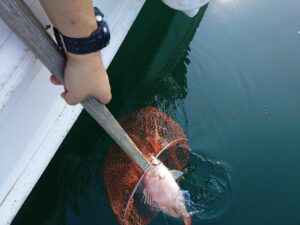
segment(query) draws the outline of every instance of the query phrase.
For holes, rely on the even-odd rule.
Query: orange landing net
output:
[[[152,107],[147,107],[120,120],[121,125],[146,157],[150,154],[156,156],[165,147],[176,140],[180,140],[175,145],[171,144],[163,154],[158,158],[170,169],[182,170],[188,164],[189,148],[184,132],[178,124],[169,117],[157,109]],[[130,198],[143,174],[142,170],[132,161],[131,161],[118,145],[114,144],[109,148],[104,165],[104,181],[110,204],[113,212],[116,216],[119,224],[134,225],[143,225],[149,223],[155,216],[157,212],[144,212],[135,201],[139,201],[134,198]],[[125,214],[126,205],[127,209]]]

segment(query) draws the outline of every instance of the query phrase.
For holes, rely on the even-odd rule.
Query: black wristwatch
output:
[[[92,33],[89,37],[83,38],[76,38],[68,37],[63,35],[55,28],[53,28],[55,36],[57,43],[60,48],[64,49],[65,52],[67,52],[75,54],[87,54],[89,53],[98,51],[102,49],[108,45],[110,40],[110,31],[105,17],[101,11],[96,7],[94,7],[95,15],[98,27],[97,30]]]

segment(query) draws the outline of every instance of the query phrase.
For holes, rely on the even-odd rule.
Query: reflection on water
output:
[[[275,1],[271,0],[211,0],[202,19],[205,8],[193,19],[188,18],[181,13],[176,13],[162,5],[159,0],[150,0],[146,5],[109,69],[114,99],[109,107],[117,117],[136,111],[146,106],[151,105],[165,112],[178,122],[187,134],[192,149],[200,163],[190,163],[185,175],[189,178],[182,180],[181,185],[192,193],[194,205],[200,212],[194,215],[194,224],[229,225],[293,225],[300,224],[299,208],[300,196],[300,138],[300,63],[300,39],[298,34],[300,17],[300,0]],[[82,114],[78,120],[15,220],[13,225],[63,225],[67,224],[76,225],[117,224],[108,204],[101,176],[105,151],[112,141],[86,113]],[[151,224],[182,224],[182,222],[160,215],[153,220]]]

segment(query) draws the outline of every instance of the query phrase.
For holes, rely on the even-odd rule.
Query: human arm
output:
[[[102,61],[100,51],[82,55],[78,55],[70,53],[67,53],[67,61],[64,75],[65,83],[65,91],[61,94],[68,104],[74,105],[80,102],[89,96],[93,96],[106,105],[111,99],[111,93],[109,81],[107,74]],[[75,38],[81,38],[90,36],[97,28],[93,6],[91,0],[40,0],[41,3],[53,25],[64,35]],[[52,83],[59,84],[58,80],[53,76],[51,76]]]

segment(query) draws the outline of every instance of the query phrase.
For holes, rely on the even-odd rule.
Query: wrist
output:
[[[98,52],[93,52],[86,54],[77,54],[69,53],[69,52],[65,55],[67,55],[67,59],[68,61],[72,61],[78,63],[88,63],[95,62],[97,60],[101,60],[101,55],[100,51],[96,51]]]
[[[94,57],[99,57],[100,53],[100,51],[95,51],[97,52],[93,52],[85,54],[76,54],[68,52],[66,54],[68,59],[71,59],[76,61],[77,60],[82,60]]]

